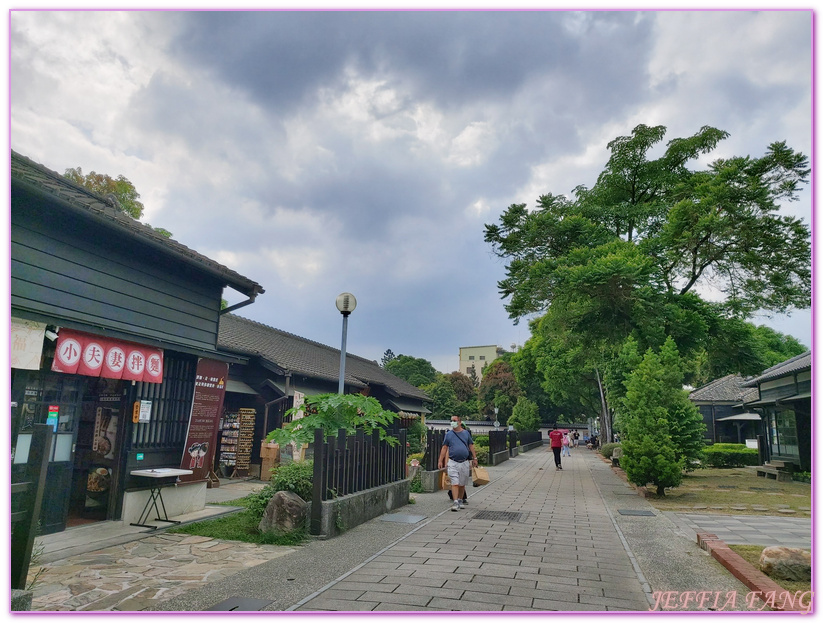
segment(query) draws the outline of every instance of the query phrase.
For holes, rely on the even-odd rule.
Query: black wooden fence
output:
[[[520,441],[521,445],[526,445],[538,442],[542,442],[542,433],[539,431],[527,431],[523,432],[518,432],[517,435]]]
[[[26,482],[11,483],[11,589],[25,589],[32,552],[36,535],[52,442],[53,430],[51,425],[35,423],[30,445],[27,465]]]
[[[438,461],[444,438],[447,431],[427,428],[425,453],[423,462],[425,470],[430,471],[438,470]]]
[[[489,452],[490,456],[499,453],[507,451],[507,438],[508,434],[507,431],[489,431]]]
[[[321,501],[354,493],[406,479],[406,429],[390,430],[389,434],[400,441],[393,446],[380,438],[378,430],[367,436],[363,430],[359,430],[353,435],[347,435],[346,429],[340,429],[337,436],[324,440],[323,429],[315,429],[314,449],[312,511],[312,526],[320,526]]]

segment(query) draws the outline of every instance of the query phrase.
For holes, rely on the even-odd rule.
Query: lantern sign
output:
[[[161,384],[163,375],[163,350],[117,340],[105,339],[95,335],[62,328],[59,333],[54,360],[51,371],[97,377],[138,381]]]

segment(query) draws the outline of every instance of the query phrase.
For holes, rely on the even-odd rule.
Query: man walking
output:
[[[563,435],[557,428],[557,424],[555,423],[552,428],[552,430],[549,434],[550,442],[550,446],[554,454],[555,465],[557,470],[562,470],[561,461],[561,452]]]
[[[465,488],[468,483],[471,467],[477,464],[475,448],[469,431],[462,427],[462,419],[458,416],[451,416],[451,429],[445,435],[438,462],[439,469],[447,468],[447,474],[451,481],[452,496],[453,500],[451,510],[456,511],[464,508],[464,502]]]

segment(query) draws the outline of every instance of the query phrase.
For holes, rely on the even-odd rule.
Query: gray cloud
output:
[[[267,293],[241,313],[255,320],[337,347],[341,323],[333,299],[343,290],[354,292],[360,302],[348,328],[351,352],[378,359],[385,349],[430,359],[443,371],[455,370],[459,346],[497,343],[503,347],[529,338],[526,322],[514,327],[507,318],[495,286],[505,270],[483,241],[483,223],[492,222],[511,202],[533,202],[544,192],[566,193],[579,184],[592,185],[607,159],[606,143],[640,123],[668,125],[667,139],[689,135],[708,123],[732,133],[721,148],[731,154],[760,155],[774,139],[808,152],[811,144],[811,15],[801,12],[447,11],[11,12],[11,147],[58,171],[73,166],[129,176],[143,196],[150,223],[172,230],[178,240],[263,284]],[[810,344],[811,323],[805,311],[780,326]],[[788,209],[811,220],[810,192]]]

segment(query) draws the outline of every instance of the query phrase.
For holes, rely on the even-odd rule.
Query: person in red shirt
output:
[[[556,469],[562,470],[561,461],[561,452],[563,436],[563,433],[557,429],[556,422],[553,426],[552,430],[549,434],[550,442],[550,446],[554,454]]]

